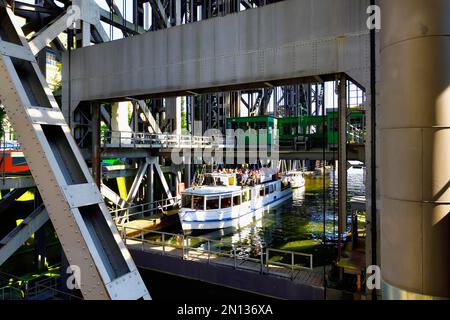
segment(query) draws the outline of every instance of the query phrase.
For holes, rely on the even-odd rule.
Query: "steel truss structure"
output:
[[[0,30],[0,99],[5,107],[19,139],[27,156],[29,166],[50,218],[70,264],[78,267],[77,283],[84,298],[89,299],[150,299],[149,294],[126,247],[123,243],[100,193],[72,137],[62,114],[39,68],[30,45],[18,24],[11,8],[1,7],[0,12],[1,23]]]

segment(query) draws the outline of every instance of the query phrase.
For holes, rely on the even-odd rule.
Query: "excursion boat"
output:
[[[235,173],[213,173],[205,174],[204,184],[186,189],[182,194],[182,207],[179,211],[179,216],[182,227],[184,231],[198,230],[207,230],[222,229],[230,227],[240,228],[249,224],[262,218],[264,211],[279,205],[292,198],[292,190],[289,184],[280,180],[276,174],[270,170],[264,170],[265,172],[255,177],[252,184],[251,178],[246,175],[242,176]]]
[[[301,188],[305,186],[305,180],[304,175],[302,171],[289,171],[282,175],[282,180],[287,182],[291,184],[292,189]]]

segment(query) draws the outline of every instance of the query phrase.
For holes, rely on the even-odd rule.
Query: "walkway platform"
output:
[[[33,178],[31,175],[27,175],[29,176],[10,176],[0,177],[0,190],[8,190],[13,189],[30,188],[35,186],[35,184]]]
[[[179,248],[152,244],[136,240],[125,240],[134,260],[138,267],[190,278],[210,283],[229,287],[262,295],[281,299],[310,300],[323,299],[324,294],[323,269],[307,270],[291,269],[271,263],[268,265],[256,259],[218,254],[209,251],[185,248],[182,244]]]

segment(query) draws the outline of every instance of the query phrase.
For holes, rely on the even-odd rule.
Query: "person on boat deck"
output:
[[[242,175],[242,184],[246,184],[249,177],[248,172],[248,170],[246,170]]]

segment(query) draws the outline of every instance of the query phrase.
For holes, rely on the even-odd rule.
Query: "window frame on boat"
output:
[[[196,194],[192,195],[192,208],[190,209],[199,210],[205,211],[206,203],[206,196],[202,195],[194,195]],[[203,198],[203,207],[201,208],[197,208],[196,205],[196,201],[194,199],[196,198]]]
[[[225,195],[220,195],[220,199],[219,201],[220,205],[219,208],[222,209],[232,208],[233,205],[232,200],[232,194],[227,194]],[[229,205],[230,206],[224,207],[222,206],[222,202],[224,199],[228,199],[230,200]]]
[[[259,189],[259,195],[260,197],[264,197],[265,195],[265,187],[263,186],[262,185]]]
[[[250,189],[246,190],[245,189],[242,193],[242,203],[246,203],[250,201],[251,201],[252,195],[252,193]],[[246,195],[248,196],[245,196]]]
[[[238,193],[233,193],[232,196],[232,207],[237,206],[242,204],[242,193],[240,192]],[[235,204],[235,198],[238,198],[239,202],[238,204]]]
[[[192,199],[193,195],[191,194],[185,194],[183,195],[182,196],[182,208],[187,208],[192,209],[193,205]],[[189,206],[186,206],[185,198],[186,199],[188,199],[189,197]]]
[[[238,192],[233,192],[225,194],[212,194],[210,195],[206,194],[202,195],[196,194],[186,194],[182,195],[182,208],[205,211],[214,210],[233,208],[234,206],[238,206],[251,201],[253,197],[253,193],[251,189],[245,189]],[[195,200],[199,198],[203,198],[203,207],[201,208],[194,206],[198,201]],[[217,201],[218,205],[217,208],[210,207],[208,202],[212,200]],[[254,192],[261,192],[265,193],[265,189],[269,188],[267,185],[260,188],[259,191]],[[223,206],[223,200],[228,201],[227,206]],[[190,204],[190,207],[186,206],[186,204]],[[185,201],[190,198],[189,202]],[[234,200],[238,197],[238,201]],[[272,188],[274,191],[275,189],[273,186]],[[267,194],[261,195],[263,196]]]
[[[205,203],[206,203],[205,208],[206,212],[208,210],[216,210],[220,209],[221,205],[221,195],[208,195],[206,196],[205,197]],[[208,206],[208,202],[210,201],[214,201],[215,199],[217,202],[217,208],[211,208]]]

